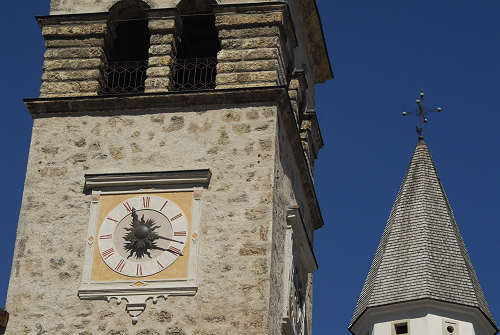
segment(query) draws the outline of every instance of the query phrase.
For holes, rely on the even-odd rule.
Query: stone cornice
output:
[[[315,229],[322,227],[324,223],[315,191],[313,182],[302,147],[298,130],[295,123],[288,96],[287,87],[263,87],[261,88],[227,89],[203,91],[191,91],[135,94],[131,95],[74,97],[54,98],[36,98],[24,99],[25,104],[33,119],[41,118],[86,115],[111,115],[134,114],[145,114],[158,112],[158,108],[166,108],[193,107],[193,109],[206,108],[206,106],[226,106],[232,104],[258,104],[266,103],[270,105],[278,105],[289,141],[293,144],[292,148],[298,169],[301,171],[301,182],[305,191],[304,198],[308,201],[311,212],[312,224]]]

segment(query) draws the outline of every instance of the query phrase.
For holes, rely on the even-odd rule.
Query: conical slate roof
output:
[[[401,186],[356,307],[351,323],[353,325],[366,309],[372,307],[427,298],[436,300],[479,308],[492,324],[497,328],[476,275],[464,243],[454,218],[452,210],[439,178],[429,150],[425,142],[421,139],[416,147],[415,152]]]

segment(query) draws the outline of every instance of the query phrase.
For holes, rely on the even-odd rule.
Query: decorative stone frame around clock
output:
[[[201,197],[203,189],[207,188],[210,182],[211,174],[209,170],[195,170],[193,171],[182,171],[139,173],[107,174],[99,174],[85,175],[85,182],[84,193],[91,195],[89,222],[81,284],[78,293],[80,299],[109,301],[116,298],[119,304],[122,300],[126,301],[126,310],[132,319],[133,324],[137,322],[137,317],[146,309],[146,301],[151,299],[155,304],[159,298],[167,299],[170,295],[181,296],[192,296],[196,294],[197,290],[196,274],[197,270],[197,260],[200,232],[201,206]],[[95,248],[97,248],[97,232],[100,201],[101,195],[123,195],[170,193],[193,192],[191,217],[190,244],[188,258],[187,275],[181,278],[146,280],[130,277],[131,280],[93,281],[92,276]]]

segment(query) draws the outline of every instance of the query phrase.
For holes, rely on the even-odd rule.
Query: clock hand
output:
[[[178,253],[174,251],[169,249],[165,249],[157,246],[154,246],[150,249],[154,249],[163,251],[167,251],[180,256],[183,256],[183,254],[179,252]]]
[[[159,239],[162,239],[175,242],[182,244],[184,244],[184,242],[169,238],[161,236],[158,236]]]

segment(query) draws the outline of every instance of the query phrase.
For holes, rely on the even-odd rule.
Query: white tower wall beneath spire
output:
[[[495,334],[496,330],[491,323],[487,322],[480,312],[477,308],[468,307],[426,299],[416,301],[369,308],[359,319],[357,323],[350,329],[353,334],[360,335],[476,335]]]

